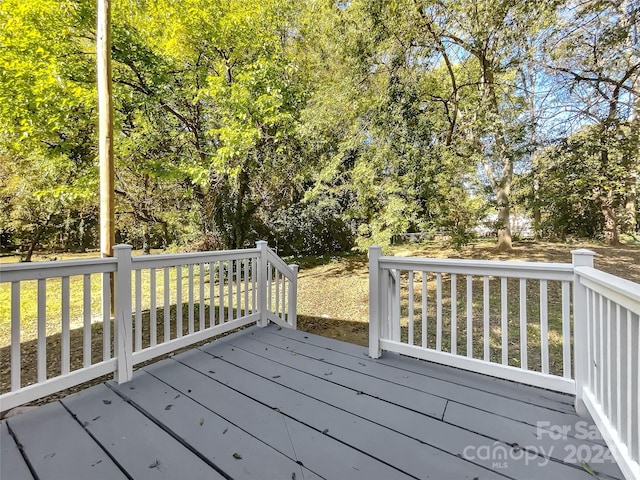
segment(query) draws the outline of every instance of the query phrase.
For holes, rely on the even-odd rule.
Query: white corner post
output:
[[[575,402],[576,412],[581,416],[588,416],[589,414],[583,400],[583,387],[588,384],[589,360],[588,356],[588,336],[587,332],[588,326],[588,313],[587,290],[585,286],[581,284],[579,275],[575,270],[576,267],[589,267],[593,268],[595,252],[584,249],[572,250],[572,262],[574,269],[573,294],[574,343],[574,362],[576,393]]]
[[[117,261],[117,269],[115,273],[115,307],[114,311],[115,315],[115,353],[117,360],[116,370],[114,379],[119,383],[123,383],[132,379],[133,373],[132,344],[132,312],[131,281],[132,263],[131,256],[132,246],[128,245],[118,245],[113,248],[115,258]]]
[[[380,341],[381,317],[381,312],[380,301],[381,297],[380,284],[380,275],[379,260],[382,255],[382,250],[380,246],[373,246],[369,248],[369,356],[372,358],[379,358],[381,355]]]
[[[258,272],[258,303],[260,314],[260,318],[257,322],[257,326],[261,327],[265,327],[268,325],[267,312],[267,273],[268,261],[267,257],[268,245],[266,241],[257,241],[256,245],[259,250]]]
[[[291,268],[293,275],[293,279],[289,282],[289,286],[288,317],[288,322],[294,330],[297,329],[297,291],[298,265],[290,264],[289,267]]]

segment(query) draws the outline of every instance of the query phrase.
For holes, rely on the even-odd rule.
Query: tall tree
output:
[[[120,14],[114,41],[116,68],[114,81],[131,90],[129,94],[145,97],[144,103],[152,104],[159,115],[171,117],[176,140],[181,145],[177,168],[183,172],[183,180],[200,206],[200,220],[203,233],[217,238],[226,246],[241,247],[249,239],[263,209],[269,210],[281,202],[282,194],[295,188],[297,162],[302,158],[293,134],[303,96],[290,53],[293,36],[292,16],[295,4],[270,0],[255,2],[176,2],[168,0],[140,6],[128,5]]]
[[[567,101],[564,108],[572,114],[567,120],[573,120],[574,131],[585,130],[593,133],[590,145],[598,150],[599,175],[593,186],[593,198],[600,210],[604,220],[604,236],[607,243],[618,244],[618,234],[625,207],[629,204],[629,210],[635,210],[635,200],[640,164],[638,152],[638,126],[635,102],[640,94],[638,79],[640,72],[640,43],[638,37],[638,29],[640,18],[640,5],[634,2],[611,0],[601,1],[572,2],[561,8],[561,19],[548,43],[550,55],[550,71],[556,75],[556,79],[566,85]],[[632,212],[626,229],[634,228],[636,212]]]
[[[422,21],[424,33],[437,47],[437,56],[447,68],[449,93],[445,104],[450,126],[447,142],[459,149],[464,143],[469,149],[464,153],[480,161],[495,196],[498,213],[498,248],[505,251],[511,248],[510,214],[511,210],[510,192],[516,163],[522,160],[529,150],[531,121],[528,117],[523,77],[517,75],[528,58],[527,41],[549,23],[550,7],[537,2],[464,0],[447,2],[435,2],[414,0],[415,8]],[[462,71],[467,78],[461,77]]]
[[[95,94],[92,60],[93,43],[81,34],[83,28],[95,22],[87,3],[80,1],[19,2],[8,0],[0,4],[0,47],[3,53],[0,57],[0,149],[6,168],[6,188],[9,193],[8,207],[0,212],[2,223],[10,228],[23,247],[25,260],[29,261],[37,245],[45,240],[50,241],[57,232],[68,230],[70,215],[83,219],[89,215],[94,189],[95,130],[94,126]],[[85,247],[83,238],[79,247]]]

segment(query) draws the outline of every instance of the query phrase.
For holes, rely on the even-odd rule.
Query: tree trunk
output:
[[[618,224],[617,219],[614,208],[610,205],[606,203],[601,203],[601,211],[603,215],[604,219],[604,236],[605,244],[611,246],[615,246],[619,245],[618,228]]]
[[[619,245],[618,228],[618,221],[614,205],[613,193],[610,191],[606,193],[606,189],[601,183],[596,190],[596,201],[600,208],[604,221],[604,236],[605,244],[612,246]],[[609,172],[609,153],[607,148],[603,145],[600,151],[600,173],[601,179],[607,179]],[[603,132],[602,138],[604,140],[606,132]],[[601,182],[606,182],[606,180],[601,180]]]
[[[148,220],[144,220],[143,223],[143,253],[146,254],[150,254],[151,248],[150,222]]]
[[[637,217],[637,189],[638,183],[637,172],[633,171],[629,173],[629,174],[626,180],[626,187],[625,210],[624,221],[620,228],[622,232],[629,235],[635,235],[638,225],[636,215]]]
[[[533,193],[533,220],[534,240],[536,241],[540,240],[541,222],[541,212],[540,205],[541,201],[540,196],[540,174],[539,161],[536,154],[534,152],[532,160]]]
[[[38,244],[41,237],[46,228],[46,224],[38,228],[35,234],[32,238],[24,258],[20,262],[31,262],[32,256],[34,252],[35,248]]]
[[[497,187],[496,192],[498,207],[498,222],[499,224],[497,249],[502,252],[512,250],[512,242],[510,220],[509,189],[507,186],[501,185]]]
[[[245,199],[249,186],[249,176],[247,171],[249,167],[249,160],[246,159],[239,174],[238,183],[239,183],[234,216],[233,242],[235,248],[243,248],[245,239],[246,239],[247,227],[249,220],[247,217],[245,206]]]
[[[623,225],[623,232],[635,236],[638,231],[638,220],[637,216],[638,210],[638,183],[640,180],[640,76],[638,76],[634,83],[634,90],[635,90],[633,107],[629,119],[632,135],[632,141],[635,141],[637,147],[635,158],[632,158],[630,164],[626,180],[625,217],[625,225]]]

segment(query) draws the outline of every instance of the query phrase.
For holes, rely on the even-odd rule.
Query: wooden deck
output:
[[[4,480],[39,479],[217,479],[390,479],[403,478],[464,479],[566,479],[623,478],[601,440],[594,438],[596,429],[575,414],[570,396],[499,380],[393,354],[371,361],[365,348],[301,332],[271,326],[262,330],[255,327],[141,369],[128,384],[104,383],[1,422],[0,478]],[[566,435],[552,434],[541,426],[564,427]]]

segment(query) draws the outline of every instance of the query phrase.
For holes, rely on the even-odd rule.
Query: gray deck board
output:
[[[130,405],[105,385],[98,385],[61,400],[86,426],[87,431],[91,433],[132,478],[143,480],[148,479],[175,479],[179,478],[200,479],[225,478],[161,429],[147,417]]]
[[[115,479],[126,478],[122,472],[110,459],[99,446],[92,442],[90,437],[72,416],[64,408],[59,402],[54,402],[28,412],[9,418],[7,422],[22,446],[25,455],[39,479],[89,478],[94,479]]]
[[[378,398],[409,409],[419,409],[421,413],[437,418],[442,419],[447,403],[447,399],[414,389],[390,383],[371,376],[362,374],[325,361],[323,357],[314,358],[299,354],[297,350],[281,349],[279,345],[267,344],[269,349],[265,351],[265,343],[258,343],[252,340],[253,338],[242,337],[231,343],[233,345],[248,351],[254,351],[260,355],[283,364],[291,365],[299,371],[303,371],[324,380],[344,387],[357,392],[364,392],[371,397]],[[290,355],[297,355],[296,359],[291,359]],[[363,361],[361,366],[367,367]]]
[[[572,396],[561,393],[542,389],[532,388],[526,385],[447,366],[431,362],[420,362],[419,372],[424,375],[473,388],[480,391],[484,391],[544,407],[575,414]],[[265,331],[256,331],[255,335],[273,335],[304,344],[316,346],[336,352],[342,353],[360,358],[368,358],[368,350],[358,345],[353,344],[316,335],[304,335],[300,336],[298,332],[287,329],[277,330],[269,329]],[[386,352],[382,358],[376,360],[380,363],[411,371],[415,369],[416,364],[414,360],[401,355]]]
[[[592,422],[579,418],[572,420],[579,430],[572,435],[583,433],[584,438],[578,439],[569,434],[564,438],[556,438],[555,432],[551,432],[547,429],[482,410],[449,400],[444,418],[440,417],[444,422],[464,428],[509,445],[517,444],[521,446],[530,445],[545,436],[545,455],[562,461],[583,444],[593,451],[600,452],[603,441]],[[263,341],[272,348],[266,351],[258,346],[249,346],[248,350],[278,361],[287,360],[278,351],[298,355],[294,362],[295,368],[327,380],[362,392],[374,397],[414,410],[419,406],[421,413],[429,415],[428,403],[433,396],[407,387],[391,383],[374,376],[364,376],[340,366],[326,364],[324,358],[314,366],[309,360],[317,358],[306,356],[309,352],[306,345],[298,348],[292,347],[290,342],[281,342],[282,337],[268,333],[256,332],[255,335],[242,337],[230,343],[241,348],[251,339]],[[604,471],[616,475],[617,467],[607,462],[602,465]],[[315,350],[316,354],[326,356],[326,350]],[[366,368],[366,363],[358,360],[358,366]],[[322,377],[328,368],[333,375]]]
[[[623,479],[599,438],[580,438],[577,423],[593,434],[592,424],[577,416],[572,406],[573,397],[385,352],[381,359],[369,359],[366,348],[272,325],[266,329],[251,328],[138,370],[131,382],[119,385],[111,381],[0,422],[1,435],[0,477],[19,480],[32,478],[29,465],[40,479],[110,478],[157,479],[165,478],[294,479],[498,479],[592,479],[591,470],[602,480]],[[568,436],[555,438],[537,427],[539,422],[572,427]],[[579,449],[605,461],[581,465],[574,456]]]
[[[570,413],[548,407],[544,407],[518,399],[484,390],[430,376],[428,370],[434,364],[392,354],[385,354],[381,359],[373,360],[366,356],[366,349],[350,345],[345,347],[344,343],[321,337],[304,335],[312,340],[315,345],[301,343],[294,348],[295,352],[316,358],[325,358],[326,362],[369,375],[373,367],[375,376],[394,383],[452,400],[481,410],[497,413],[508,418],[529,423],[530,425],[537,426],[538,422],[546,421],[554,425],[566,425],[581,420],[574,411]],[[532,399],[538,392],[551,393],[544,390],[512,383],[517,392],[525,389],[532,393]],[[343,353],[339,350],[359,351],[359,355]],[[451,368],[453,379],[460,373],[459,369]],[[289,336],[296,333],[278,331],[277,334]],[[492,382],[491,377],[477,375]]]
[[[110,385],[125,395],[152,417],[161,423],[193,448],[216,464],[228,475],[234,478],[261,479],[282,479],[282,472],[289,472],[289,478],[294,472],[302,478],[315,479],[320,478],[298,464],[234,425],[199,403],[145,372],[139,372],[131,383],[119,386],[114,383]],[[233,454],[243,456],[240,460]]]
[[[0,479],[23,480],[27,480],[34,479],[16,444],[8,429],[6,422],[0,423]]]
[[[265,345],[245,336],[228,342],[237,348],[222,349],[219,345],[215,350],[216,354],[224,355],[224,360],[268,379],[275,371],[277,377],[274,381],[291,389],[317,399],[364,418],[371,418],[376,423],[399,433],[457,456],[462,456],[464,448],[469,447],[477,449],[487,444],[487,437],[466,429],[378,399],[367,395],[368,386],[362,386],[363,395],[358,396],[357,401],[353,400],[353,391],[332,382],[337,369],[333,367],[329,369],[320,362],[311,360],[280,349],[264,347]],[[555,478],[591,478],[584,469],[556,462],[548,462],[546,457],[555,458],[562,461],[568,454],[559,449],[553,448],[541,453],[536,462],[523,458],[511,462],[511,473],[515,476],[530,478],[544,465],[545,472]],[[476,458],[473,463],[488,469],[492,468],[493,458]],[[505,432],[496,439],[506,450],[511,447],[504,438]],[[315,368],[310,362],[320,367],[320,373],[316,376],[309,374]],[[421,403],[428,405],[430,399],[425,398],[423,402],[416,403],[412,408],[420,408]],[[296,368],[302,368],[304,372],[295,369],[286,363],[294,363]],[[258,356],[268,361],[256,361],[254,356]],[[522,440],[518,444],[524,446],[528,444]],[[482,420],[487,420],[486,416],[478,418]],[[482,425],[486,422],[476,422]]]
[[[423,375],[470,387],[476,390],[483,391],[528,403],[569,413],[575,414],[572,396],[556,392],[535,388],[505,380],[449,367],[431,362],[420,362],[419,372]],[[284,343],[294,350],[296,342],[302,345],[316,346],[356,357],[369,359],[367,350],[357,345],[320,336],[307,334],[287,329],[260,329],[251,333],[265,343],[278,344],[273,342]],[[414,360],[395,354],[385,353],[383,357],[377,360],[380,363],[415,372],[416,363]]]
[[[286,456],[302,463],[311,470],[326,478],[370,479],[375,478],[409,478],[398,471],[356,450],[338,442],[319,431],[286,416],[281,412],[256,401],[218,382],[207,381],[205,375],[173,359],[144,368],[148,373],[166,382],[208,408],[214,410],[231,424],[249,431],[258,438]]]
[[[362,451],[417,478],[430,474],[435,478],[444,478],[448,475],[454,478],[467,478],[472,479],[476,477],[491,479],[500,477],[492,472],[460,458],[383,427],[371,420],[365,419],[295,391],[284,388],[273,380],[268,380],[227,362],[226,358],[214,357],[205,353],[191,352],[175,358],[191,367],[230,387],[319,431],[325,431],[327,435]],[[351,396],[355,403],[364,398],[353,392]],[[218,345],[216,351],[222,350],[226,346]],[[273,367],[274,377],[279,369]]]

